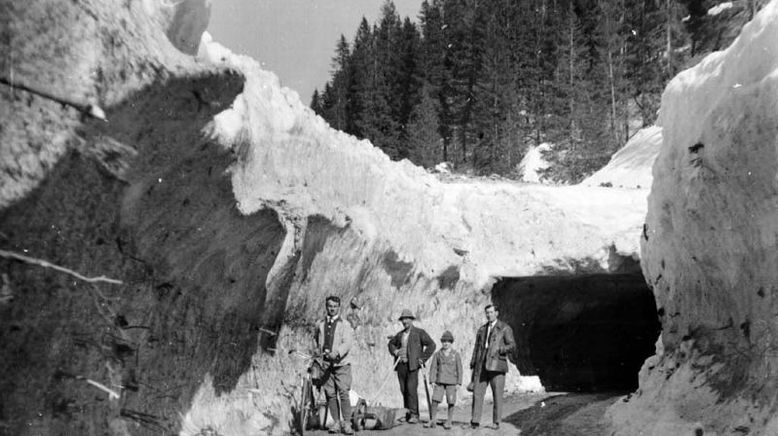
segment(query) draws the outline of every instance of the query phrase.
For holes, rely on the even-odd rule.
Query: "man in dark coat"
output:
[[[471,421],[471,428],[477,428],[480,424],[484,397],[487,385],[491,387],[494,400],[493,417],[493,429],[499,429],[502,411],[503,392],[505,383],[505,375],[508,371],[508,355],[515,349],[515,343],[511,327],[497,319],[498,312],[492,304],[485,306],[485,314],[488,322],[480,327],[477,333],[475,345],[470,364],[470,368],[473,372],[473,397]]]
[[[436,345],[425,330],[413,326],[414,316],[410,310],[404,308],[399,319],[403,325],[403,330],[390,339],[388,345],[389,351],[397,361],[396,369],[401,391],[403,398],[403,407],[408,410],[407,423],[417,423],[419,418],[418,399],[418,374],[419,370],[435,351]]]

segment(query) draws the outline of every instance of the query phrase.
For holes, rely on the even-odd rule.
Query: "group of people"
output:
[[[437,424],[436,417],[438,407],[445,396],[448,407],[447,418],[442,427],[451,429],[458,387],[462,385],[463,374],[461,354],[453,349],[454,337],[450,331],[444,332],[440,339],[442,346],[437,352],[435,343],[426,331],[413,325],[416,318],[410,310],[404,309],[398,318],[404,328],[389,339],[388,348],[393,359],[408,423],[419,423],[418,387],[419,371],[426,371],[429,362],[429,382],[434,385],[430,409],[431,420],[424,427],[434,428]],[[494,401],[491,429],[499,429],[502,413],[502,406],[505,375],[508,371],[508,356],[516,347],[511,327],[498,319],[498,310],[490,304],[485,307],[486,323],[479,328],[476,335],[474,348],[469,365],[473,375],[467,389],[473,392],[471,419],[467,427],[474,429],[480,426],[484,397],[487,387],[491,388]],[[340,299],[336,296],[329,296],[325,301],[327,316],[317,326],[315,341],[327,367],[323,388],[329,411],[335,422],[329,433],[354,434],[350,422],[351,410],[349,395],[351,384],[351,363],[348,356],[353,338],[353,329],[340,318]]]

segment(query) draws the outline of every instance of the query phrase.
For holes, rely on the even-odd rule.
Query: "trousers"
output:
[[[474,383],[473,390],[473,399],[471,415],[471,423],[476,424],[480,423],[482,413],[484,396],[485,396],[487,385],[491,387],[494,402],[493,411],[493,423],[500,423],[502,412],[503,392],[505,384],[505,373],[492,371],[488,371],[483,367],[478,378]]]
[[[331,366],[325,370],[325,380],[323,387],[329,410],[333,420],[337,422],[342,413],[343,420],[350,421],[352,412],[349,395],[352,380],[351,369],[351,364],[341,366]],[[338,410],[338,397],[340,400],[340,410]]]
[[[411,371],[410,370],[407,362],[400,362],[397,366],[397,374],[401,392],[403,397],[403,407],[409,410],[410,415],[418,417],[419,413],[418,404],[418,369]]]

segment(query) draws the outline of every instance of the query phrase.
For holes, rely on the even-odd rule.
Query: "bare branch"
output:
[[[33,264],[52,269],[69,274],[79,279],[90,283],[101,282],[116,284],[123,284],[123,282],[103,276],[95,277],[86,277],[70,269],[56,265],[44,260],[31,257],[4,250],[0,250],[0,257],[19,260],[28,263]]]

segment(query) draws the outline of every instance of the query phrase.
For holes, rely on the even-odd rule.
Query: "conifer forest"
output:
[[[655,122],[663,89],[671,77],[700,60],[703,55],[727,46],[744,22],[750,19],[759,7],[760,0],[747,0],[711,13],[717,2],[696,0],[424,0],[416,20],[400,17],[391,1],[383,3],[379,20],[371,24],[363,17],[352,41],[343,36],[336,42],[330,80],[312,95],[311,108],[337,129],[370,141],[395,160],[407,159],[428,168],[446,161],[459,173],[517,177],[517,166],[529,147],[545,143],[553,144],[543,155],[550,164],[543,175],[548,181],[574,184],[606,164],[610,158],[636,131]]]

